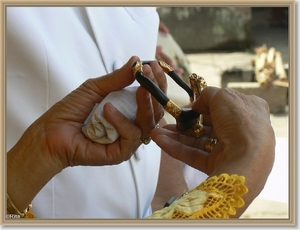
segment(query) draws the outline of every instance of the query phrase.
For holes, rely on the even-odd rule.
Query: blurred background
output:
[[[183,69],[182,77],[186,82],[190,73],[196,73],[204,78],[209,86],[226,87],[233,88],[246,94],[253,94],[263,98],[269,103],[271,114],[271,120],[276,136],[276,157],[273,169],[269,177],[265,188],[244,214],[241,218],[289,218],[289,107],[288,103],[289,89],[289,9],[285,7],[161,7],[157,9],[161,20],[169,30],[169,37],[163,34],[159,36],[158,43],[163,47],[163,51],[173,58],[179,67]],[[168,94],[173,101],[181,106],[188,105],[188,96],[169,80]],[[206,176],[184,165],[185,175],[190,189],[199,184]],[[175,122],[169,117],[169,122]],[[180,47],[181,51],[176,46]]]

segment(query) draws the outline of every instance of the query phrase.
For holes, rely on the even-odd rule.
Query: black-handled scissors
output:
[[[176,122],[176,126],[179,131],[186,131],[192,129],[195,136],[198,137],[202,136],[203,131],[203,127],[201,119],[201,114],[191,109],[182,109],[167,97],[161,89],[153,82],[148,78],[143,75],[142,66],[146,64],[150,64],[151,61],[136,61],[132,66],[133,71],[136,79],[143,87],[147,89],[156,100],[162,105],[165,110],[175,118]],[[175,82],[189,94],[191,102],[195,101],[195,96],[198,97],[200,93],[196,91],[196,96],[192,89],[176,74],[173,68],[164,62],[158,61],[159,65],[161,66],[165,73],[169,75]],[[195,78],[195,74],[192,74],[190,78]],[[204,81],[204,87],[206,84]]]

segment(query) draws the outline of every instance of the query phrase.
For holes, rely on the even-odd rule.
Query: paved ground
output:
[[[242,52],[237,52],[233,53],[210,53],[192,54],[188,54],[187,57],[190,63],[191,68],[192,72],[194,72],[204,77],[206,81],[209,86],[214,86],[221,87],[221,74],[223,70],[229,67],[234,66],[244,65],[245,63],[249,63],[252,58],[253,58],[253,54],[246,53]],[[286,108],[286,113],[280,114],[271,114],[271,121],[275,132],[277,137],[288,137],[288,105]]]
[[[254,58],[254,48],[265,44],[268,47],[275,47],[277,51],[281,52],[284,64],[289,64],[288,31],[287,27],[273,27],[269,25],[268,18],[268,10],[258,8],[252,11],[252,34],[253,44],[251,48],[248,52],[241,51],[237,52],[218,52],[210,53],[208,52],[196,54],[187,54],[187,57],[190,63],[191,70],[199,75],[204,76],[208,84],[208,85],[221,87],[221,75],[223,71],[230,68],[250,65],[250,61]],[[289,119],[288,105],[286,108],[286,113],[280,114],[271,114],[271,121],[277,137],[283,137],[287,138],[289,135]]]

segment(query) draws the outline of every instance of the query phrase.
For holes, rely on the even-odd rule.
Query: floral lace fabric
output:
[[[165,218],[169,219],[202,218],[229,218],[230,215],[236,215],[236,208],[244,207],[244,202],[241,197],[248,192],[248,188],[244,185],[245,177],[236,175],[237,174],[229,175],[224,173],[219,176],[210,177],[188,193],[184,195],[179,199],[175,201],[169,206],[155,212],[147,218]]]

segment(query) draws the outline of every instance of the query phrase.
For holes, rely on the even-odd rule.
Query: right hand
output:
[[[93,142],[84,136],[82,129],[82,125],[96,103],[101,102],[104,97],[112,91],[119,90],[129,85],[135,80],[133,75],[132,66],[134,62],[139,60],[138,57],[132,57],[123,67],[107,75],[92,79],[86,81],[76,89],[54,105],[33,123],[25,132],[17,143],[7,154],[7,190],[13,200],[20,210],[23,210],[44,185],[54,176],[66,167],[83,165],[90,166],[98,166],[118,164],[129,159],[140,145],[139,139],[143,135],[149,136],[151,131],[163,116],[163,111],[162,107],[156,100],[152,100],[150,95],[143,87],[139,87],[137,94],[137,99],[138,109],[136,117],[136,123],[129,120],[109,103],[104,106],[104,115],[109,122],[115,127],[120,135],[119,139],[111,144],[105,145]],[[144,74],[157,84],[164,91],[166,91],[166,79],[163,71],[156,61],[149,66],[143,66]]]
[[[162,107],[156,100],[152,100],[149,93],[141,87],[137,90],[137,97],[138,109],[136,117],[136,124],[130,121],[109,103],[104,106],[104,114],[109,122],[116,128],[120,135],[120,138],[112,144],[104,145],[92,142],[84,136],[81,129],[84,121],[89,114],[95,104],[100,102],[106,95],[112,91],[119,90],[130,84],[134,81],[133,73],[131,67],[134,61],[138,60],[138,57],[133,57],[121,68],[105,76],[88,80],[60,101],[55,104],[28,128],[16,146],[20,149],[19,152],[24,152],[23,147],[30,148],[30,155],[36,153],[49,158],[48,164],[54,163],[61,170],[69,166],[86,165],[106,165],[117,164],[129,159],[139,146],[139,139],[141,135],[150,135],[150,132],[163,116],[163,111]],[[144,74],[161,87],[163,91],[166,91],[166,85],[165,76],[163,71],[157,62],[152,62],[151,67],[143,66]],[[28,143],[36,143],[29,147]]]

